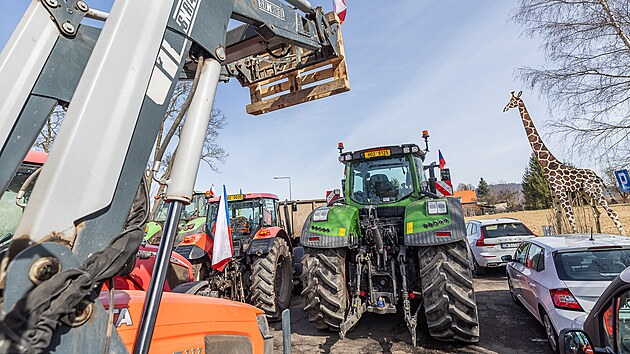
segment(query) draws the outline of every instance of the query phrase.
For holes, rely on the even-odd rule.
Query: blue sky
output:
[[[450,167],[453,183],[478,183],[480,176],[491,182],[519,182],[531,151],[517,112],[502,113],[502,109],[509,99],[509,92],[524,86],[514,76],[514,69],[520,66],[536,66],[543,63],[537,40],[521,36],[521,28],[507,20],[517,1],[469,1],[453,0],[431,1],[369,1],[347,0],[348,12],[343,32],[351,86],[350,92],[259,116],[251,116],[244,113],[250,94],[234,80],[227,84],[220,84],[215,104],[227,114],[228,126],[221,132],[219,143],[230,154],[225,164],[219,164],[220,174],[202,164],[197,180],[197,189],[226,184],[228,192],[271,192],[288,199],[287,181],[274,180],[273,176],[291,176],[294,199],[322,198],[326,190],[339,187],[344,170],[337,160],[337,143],[342,140],[349,151],[375,146],[415,142],[421,144],[421,130],[428,129],[431,134],[429,160],[437,160],[437,149],[441,150]],[[0,47],[4,46],[30,1],[21,0],[0,2]],[[546,133],[547,108],[536,92],[526,91],[523,97],[539,129]],[[108,10],[112,1],[88,1],[93,8]],[[558,157],[563,158],[559,145],[545,135],[547,143]],[[332,0],[317,1],[312,4],[332,10]]]

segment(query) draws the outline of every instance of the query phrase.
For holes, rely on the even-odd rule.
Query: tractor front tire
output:
[[[305,310],[310,321],[319,329],[328,329],[332,331],[339,331],[344,318],[348,302],[348,297],[346,288],[345,249],[317,249],[305,247],[305,254],[302,260],[303,270],[301,276],[303,289],[302,294],[305,301]]]
[[[436,246],[422,247],[419,251],[419,263],[426,320],[430,335],[438,340],[449,341],[456,341],[468,343],[476,343],[479,339],[479,329],[478,314],[466,241],[462,240],[454,243]]]
[[[282,311],[289,308],[292,290],[292,259],[290,250],[286,240],[280,237],[275,237],[271,251],[264,257],[254,257],[250,281],[251,303],[264,311],[269,319],[274,320],[279,320],[281,316]]]

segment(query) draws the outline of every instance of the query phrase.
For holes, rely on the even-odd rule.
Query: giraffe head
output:
[[[519,102],[521,101],[520,96],[522,95],[522,91],[519,91],[516,95],[514,90],[511,93],[511,98],[508,104],[504,107],[503,112],[507,112],[509,109],[513,108],[518,107]]]

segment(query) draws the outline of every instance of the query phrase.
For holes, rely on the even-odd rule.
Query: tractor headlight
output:
[[[346,154],[345,157],[345,161],[350,161],[352,159],[352,155],[350,154]]]
[[[329,209],[327,208],[321,208],[323,209],[318,209],[314,212],[312,220],[316,222],[323,221],[327,221]]]
[[[417,146],[413,146],[412,148],[412,152],[415,153],[419,152],[419,148]]]
[[[436,201],[428,201],[427,204],[427,215],[431,215],[448,214],[447,203],[445,200],[438,200]]]
[[[261,315],[257,315],[257,320],[258,326],[262,336],[264,339],[271,338],[270,332],[267,319],[265,314],[259,314]]]
[[[404,147],[403,149],[403,153],[407,154],[410,153],[410,148],[408,147]]]

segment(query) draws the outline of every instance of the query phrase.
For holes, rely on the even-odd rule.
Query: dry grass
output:
[[[542,225],[552,225],[555,218],[553,210],[547,209],[545,210],[525,211],[495,214],[470,217],[466,217],[466,221],[471,220],[491,219],[505,217],[510,217],[515,218],[525,223],[532,231],[538,235],[543,235]],[[596,232],[593,215],[590,207],[574,207],[574,213],[576,217],[576,222],[580,232],[590,232],[591,225]],[[618,204],[611,207],[617,212],[626,232],[630,235],[630,204]],[[603,210],[599,208],[601,214],[600,218],[602,233],[616,234],[618,233],[611,220]],[[564,232],[569,232],[569,228],[565,227]]]

